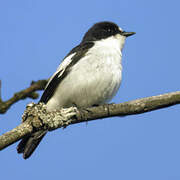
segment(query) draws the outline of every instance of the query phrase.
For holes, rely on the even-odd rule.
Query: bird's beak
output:
[[[124,31],[120,34],[126,37],[131,36],[137,33],[133,32],[128,32]]]

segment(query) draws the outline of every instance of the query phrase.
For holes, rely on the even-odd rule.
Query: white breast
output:
[[[102,104],[112,99],[112,98],[116,93],[120,85],[121,81],[121,73],[122,69],[121,62],[121,44],[117,39],[108,39],[101,41],[96,42],[94,46],[88,51],[86,55],[73,66],[70,72],[61,82],[56,90],[56,91],[52,98],[48,101],[47,106],[48,110],[58,109],[62,107],[68,107],[74,105],[80,107],[89,107],[89,106]]]

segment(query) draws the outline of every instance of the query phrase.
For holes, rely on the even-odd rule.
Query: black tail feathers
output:
[[[43,138],[47,132],[48,131],[39,131],[37,132],[36,132],[23,138],[20,142],[17,147],[17,152],[19,153],[23,153],[23,158],[26,159],[30,157],[37,147],[38,146],[40,142]]]

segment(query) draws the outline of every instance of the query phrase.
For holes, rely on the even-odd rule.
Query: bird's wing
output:
[[[40,102],[47,103],[48,101],[53,95],[56,89],[60,84],[60,83],[67,75],[71,69],[71,67],[79,61],[85,55],[89,48],[90,49],[93,45],[95,43],[91,42],[88,42],[81,44],[72,49],[64,59],[57,69],[57,70],[52,76],[48,82],[46,86],[45,90],[40,100]]]

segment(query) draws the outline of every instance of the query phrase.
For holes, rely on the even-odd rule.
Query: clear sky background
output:
[[[78,0],[74,1],[42,0],[5,0],[0,0],[0,78],[2,82],[2,95],[4,100],[8,99],[16,92],[29,86],[32,80],[46,79],[54,72],[65,55],[80,42],[87,29],[97,22],[107,20],[115,22],[126,31],[136,31],[136,35],[128,38],[123,51],[123,79],[121,87],[113,102],[117,103],[144,97],[156,95],[179,90],[180,44],[180,10],[180,0],[154,0],[149,1],[141,0]],[[180,105],[155,111],[140,115],[113,118],[81,124],[71,126],[64,130],[59,129],[50,133],[44,138],[39,147],[30,159],[26,160],[16,153],[16,143],[0,152],[0,178],[4,180],[16,179],[23,180],[41,179],[46,180],[52,179],[67,180],[73,179],[82,180],[107,180],[111,179],[116,180],[180,180]],[[0,135],[20,124],[22,114],[27,103],[32,102],[31,98],[15,104],[5,115],[0,115]]]

